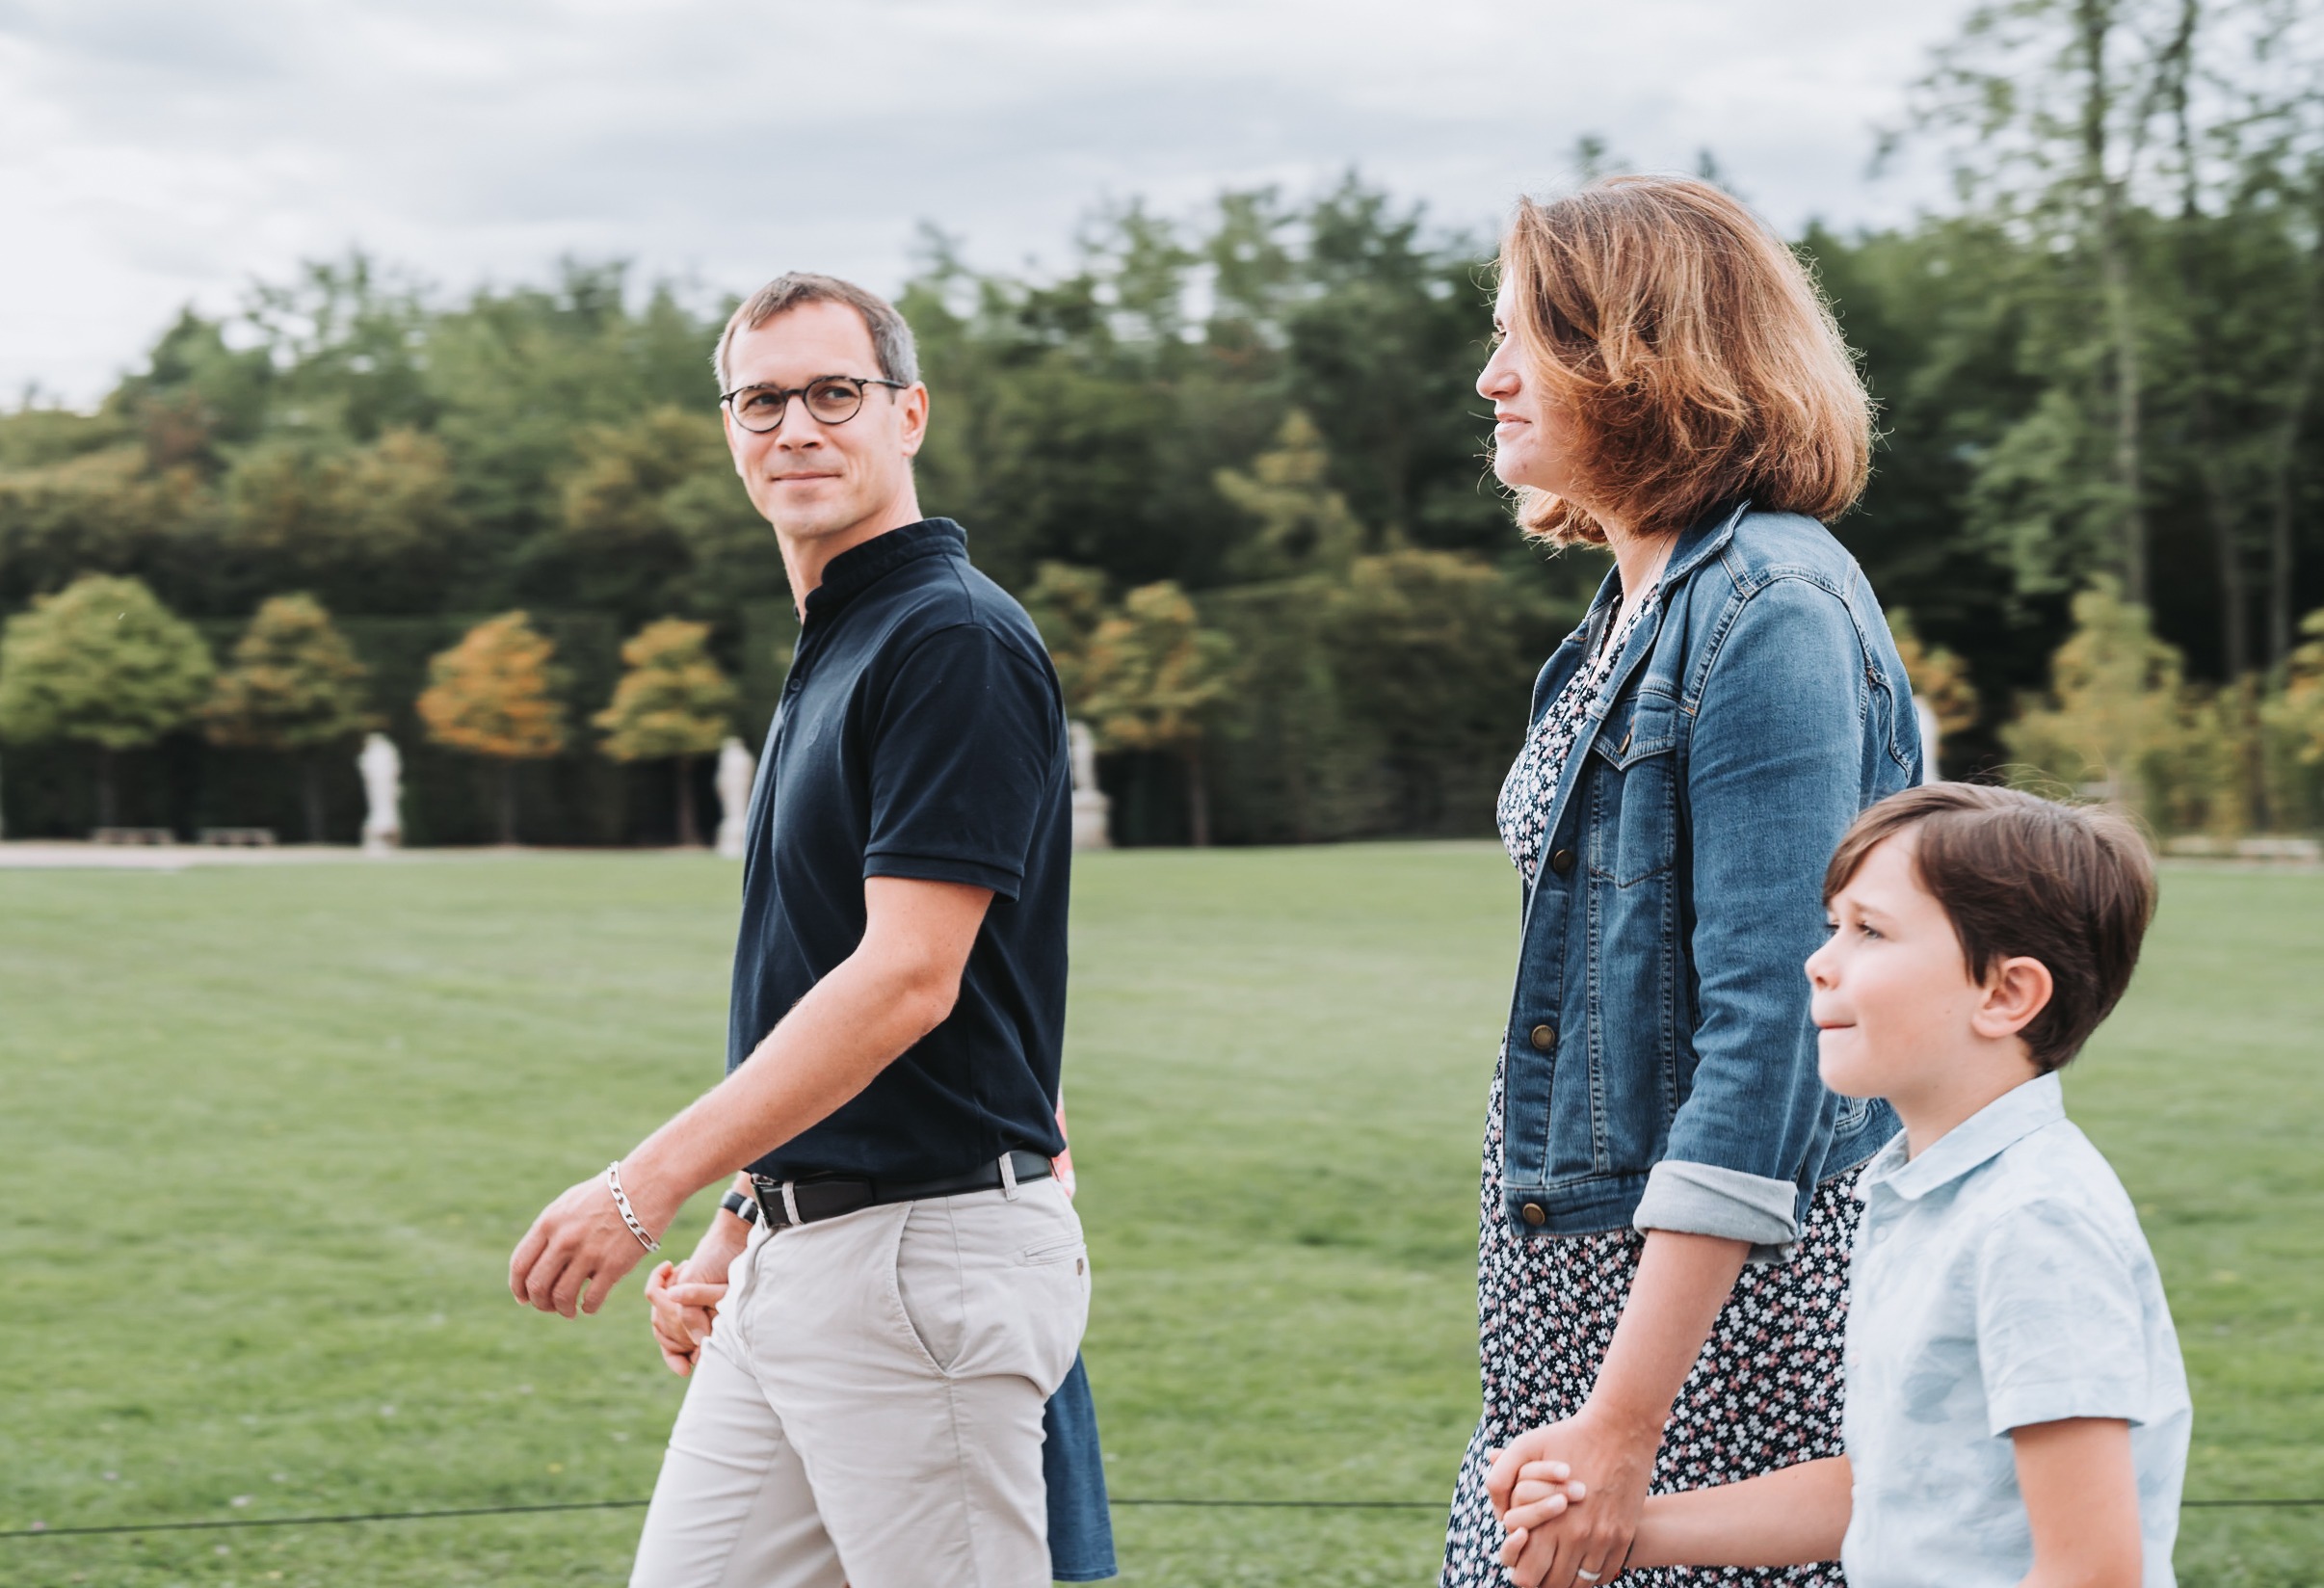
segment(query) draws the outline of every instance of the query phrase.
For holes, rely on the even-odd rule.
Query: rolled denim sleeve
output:
[[[1751,1242],[1750,1261],[1759,1263],[1785,1260],[1796,1238],[1796,1188],[1791,1182],[1716,1165],[1665,1158],[1652,1168],[1633,1220],[1634,1228],[1713,1235]]]
[[[1827,936],[1820,885],[1828,858],[1859,811],[1866,754],[1865,661],[1853,620],[1840,596],[1808,580],[1781,576],[1743,598],[1701,685],[1684,778],[1682,819],[1693,862],[1681,928],[1688,937],[1698,1011],[1693,1079],[1633,1220],[1636,1226],[1749,1241],[1756,1260],[1772,1260],[1796,1237],[1809,1165],[1820,1160],[1831,1131],[1803,964]]]

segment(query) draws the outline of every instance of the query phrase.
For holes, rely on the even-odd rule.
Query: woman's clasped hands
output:
[[[1585,1413],[1577,1417],[1529,1431],[1494,1453],[1486,1482],[1488,1495],[1507,1534],[1500,1559],[1519,1588],[1586,1588],[1614,1579],[1625,1565],[1651,1476],[1651,1445],[1641,1461],[1635,1441],[1611,1437]],[[1577,1470],[1593,1474],[1591,1483],[1574,1476]]]

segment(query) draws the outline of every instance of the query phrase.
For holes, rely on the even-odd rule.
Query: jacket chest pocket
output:
[[[1595,764],[1587,843],[1590,875],[1624,888],[1669,870],[1676,860],[1678,819],[1677,777],[1679,709],[1675,699],[1644,689],[1628,701],[1621,702],[1594,740],[1590,754]]]

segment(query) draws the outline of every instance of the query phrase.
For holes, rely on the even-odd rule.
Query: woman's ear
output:
[[[1983,998],[1971,1018],[1971,1029],[1979,1036],[1993,1041],[2015,1036],[2049,1004],[2055,988],[2051,974],[2044,962],[2026,955],[2004,959],[1983,983]]]

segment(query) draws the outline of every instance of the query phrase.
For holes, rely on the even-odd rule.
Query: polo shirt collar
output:
[[[965,531],[954,521],[943,517],[931,517],[885,532],[834,557],[825,567],[820,584],[805,597],[805,614],[808,620],[835,612],[858,594],[902,565],[932,555],[965,555]]]
[[[1970,1173],[2035,1130],[2065,1118],[2060,1078],[2054,1072],[2040,1075],[2005,1093],[1948,1132],[1916,1157],[1908,1158],[1904,1132],[1899,1131],[1867,1164],[1861,1183],[1866,1192],[1880,1187],[1913,1202]]]

